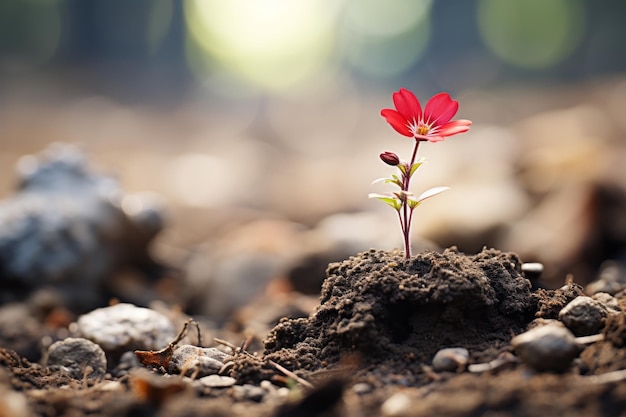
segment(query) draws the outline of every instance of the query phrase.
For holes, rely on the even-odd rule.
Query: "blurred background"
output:
[[[98,171],[115,174],[126,193],[150,191],[162,201],[168,222],[152,249],[156,257],[184,267],[191,292],[221,294],[211,301],[195,300],[208,313],[225,312],[238,296],[245,300],[277,276],[299,277],[323,275],[323,265],[369,248],[389,249],[402,246],[396,215],[384,204],[367,198],[368,192],[384,192],[390,188],[370,181],[393,172],[377,158],[381,151],[394,151],[407,160],[413,143],[394,132],[379,114],[381,108],[392,107],[391,93],[403,87],[414,91],[424,105],[431,95],[444,90],[461,103],[456,117],[473,120],[471,132],[419,148],[428,162],[413,180],[414,193],[441,184],[452,189],[422,205],[417,212],[413,231],[417,247],[428,246],[421,239],[475,254],[485,245],[518,253],[524,261],[544,262],[546,284],[559,287],[569,273],[581,284],[598,277],[608,264],[617,278],[623,275],[618,267],[626,257],[626,206],[624,168],[626,120],[626,3],[616,0],[459,0],[435,2],[427,0],[16,0],[0,2],[0,195],[7,198],[15,193],[14,168],[23,155],[37,153],[55,141],[81,145]],[[243,284],[248,289],[216,289],[225,282]]]

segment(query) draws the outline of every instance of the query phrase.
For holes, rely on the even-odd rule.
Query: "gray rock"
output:
[[[586,286],[585,293],[590,294],[594,294],[599,292],[603,292],[614,295],[626,289],[626,265],[624,262],[612,261],[607,261],[602,264],[597,280],[593,281]]]
[[[598,292],[593,294],[591,298],[596,301],[602,304],[606,309],[609,315],[622,313],[622,311],[619,305],[618,299],[609,294],[604,292]]]
[[[62,296],[67,307],[84,311],[103,304],[110,297],[102,289],[104,281],[117,270],[128,265],[141,267],[150,263],[147,248],[149,243],[163,227],[162,214],[158,207],[135,204],[136,210],[125,210],[130,205],[122,203],[126,199],[115,178],[95,173],[89,169],[87,158],[77,146],[64,144],[53,144],[39,156],[28,156],[21,159],[18,165],[19,175],[19,188],[14,195],[0,202],[0,303],[20,300],[39,287],[52,284]]]
[[[538,371],[547,371],[562,372],[569,368],[570,364],[580,351],[577,345],[573,334],[568,329],[557,325],[549,324],[544,326],[534,328],[513,338],[511,342],[516,352],[524,363],[528,366]]]
[[[31,360],[37,360],[41,354],[39,343],[43,332],[42,328],[43,323],[34,316],[25,303],[10,303],[0,307],[0,346],[10,349]]]
[[[77,335],[91,340],[99,345],[108,353],[124,352],[130,350],[159,350],[168,345],[177,335],[174,323],[168,318],[159,312],[146,308],[138,307],[131,304],[122,303],[97,309],[79,317],[78,321],[69,328]]]
[[[239,401],[244,400],[259,402],[263,400],[267,393],[268,392],[261,387],[249,384],[245,384],[243,385],[237,385],[233,386],[233,395],[234,399]]]
[[[215,374],[221,369],[229,355],[215,348],[204,348],[191,345],[182,345],[175,350],[169,364],[168,371],[173,374],[195,375],[201,377]]]
[[[100,378],[105,375],[107,367],[107,362],[105,354],[99,345],[89,340],[81,338],[68,338],[53,343],[48,350],[47,366],[53,370],[61,370],[67,372],[72,378],[81,380],[84,378]]]
[[[120,357],[117,365],[112,372],[115,376],[120,377],[129,373],[132,369],[144,367],[143,366],[140,361],[133,351],[128,351],[123,353]]]
[[[597,333],[604,327],[605,321],[608,314],[607,309],[602,303],[586,296],[578,296],[565,306],[559,313],[559,319],[577,336],[585,336]]]
[[[444,372],[442,371],[452,372],[463,371],[467,367],[469,360],[469,351],[464,348],[445,348],[438,351],[435,355],[432,361],[433,369],[438,372]]]

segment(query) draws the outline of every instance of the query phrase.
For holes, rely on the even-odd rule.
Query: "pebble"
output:
[[[12,390],[5,386],[0,386],[0,416],[23,417],[31,417],[35,415],[29,405],[29,400],[24,393]]]
[[[40,347],[38,342],[41,335],[43,333],[41,320],[34,316],[32,312],[25,303],[10,303],[0,306],[0,346],[16,351],[20,355],[34,361],[41,355]],[[5,287],[2,287],[1,294]],[[2,279],[0,277],[0,284]]]
[[[101,378],[106,374],[107,362],[105,354],[101,347],[89,340],[82,338],[68,338],[53,343],[48,350],[47,366],[53,370],[61,370],[67,372],[72,378],[81,380],[84,378]]]
[[[549,324],[544,326],[534,328],[513,338],[511,342],[516,352],[524,363],[528,366],[538,371],[547,371],[562,372],[569,368],[572,361],[579,353],[579,348],[571,331],[564,327],[557,325]]]
[[[352,386],[352,389],[356,394],[361,395],[369,393],[373,391],[373,386],[367,383],[357,383]]]
[[[532,281],[538,280],[543,272],[544,268],[542,263],[535,262],[533,263],[522,263],[521,269],[524,274],[526,278]]]
[[[544,326],[549,324],[552,325],[556,325],[561,327],[565,327],[563,323],[560,321],[556,319],[548,319],[540,317],[540,318],[533,319],[527,326],[527,330],[529,330],[538,327]]]
[[[117,365],[112,372],[115,376],[119,377],[128,374],[128,372],[135,368],[139,368],[143,367],[143,366],[137,356],[133,351],[127,351],[120,357]]]
[[[236,385],[232,387],[233,391],[233,397],[236,401],[247,400],[257,402],[261,402],[267,393],[268,392],[261,387],[249,384],[245,384],[243,385]]]
[[[115,352],[133,350],[159,350],[168,345],[177,335],[174,323],[168,318],[159,312],[146,308],[138,307],[131,304],[122,303],[97,309],[80,317],[76,323],[70,329],[78,336],[92,340],[103,348],[107,352]]]
[[[259,385],[261,385],[259,386],[267,391],[267,392],[272,393],[273,393],[277,392],[279,388],[270,381],[268,380],[262,380]]]
[[[231,377],[226,376],[222,376],[215,374],[205,376],[197,380],[204,386],[214,388],[223,388],[232,386],[236,384],[236,379]]]
[[[394,394],[390,397],[382,404],[381,409],[381,414],[384,416],[391,417],[403,415],[408,412],[411,407],[411,399],[407,394],[400,392]]]
[[[469,351],[464,348],[445,348],[438,351],[435,355],[432,361],[433,369],[438,372],[456,372],[465,370],[469,361]]]
[[[619,314],[622,312],[617,299],[613,296],[607,293],[603,292],[598,292],[593,294],[591,298],[599,302],[606,308],[609,315],[615,314]]]
[[[565,306],[559,313],[559,319],[577,336],[585,336],[597,333],[604,327],[605,321],[608,314],[607,309],[602,303],[587,296],[578,296]]]
[[[585,292],[589,294],[594,294],[600,292],[608,293],[614,295],[626,289],[626,266],[623,262],[611,261],[605,261],[601,267],[598,277],[598,279],[588,284],[585,289]]]
[[[206,348],[190,345],[182,345],[175,350],[170,360],[168,371],[173,374],[181,374],[190,375],[194,374],[200,377],[216,374],[221,369],[229,355],[215,348]]]

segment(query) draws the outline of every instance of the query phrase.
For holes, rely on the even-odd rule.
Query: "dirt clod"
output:
[[[400,370],[407,383],[413,383],[421,372],[421,363],[428,362],[438,350],[447,347],[462,347],[477,353],[477,360],[489,360],[496,357],[513,335],[523,331],[538,309],[538,299],[531,294],[531,284],[521,273],[521,260],[514,254],[487,249],[473,256],[466,256],[452,247],[442,253],[426,252],[407,260],[401,252],[367,251],[343,262],[331,264],[327,272],[328,276],[323,286],[320,306],[309,318],[281,321],[265,340],[266,356],[282,364],[285,360],[293,363],[293,368],[313,372],[322,368],[322,363],[339,366],[347,356],[359,357],[363,368],[373,364]]]

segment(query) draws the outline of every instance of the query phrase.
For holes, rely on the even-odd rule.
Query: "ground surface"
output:
[[[440,252],[424,252],[406,261],[400,252],[369,251],[330,266],[317,308],[307,317],[283,318],[264,338],[264,345],[252,343],[246,351],[239,351],[223,374],[235,378],[236,385],[221,387],[201,386],[187,378],[165,375],[163,371],[138,367],[122,372],[115,368],[103,379],[76,379],[29,361],[9,349],[0,349],[0,416],[199,416],[203,415],[246,416],[254,415],[307,416],[339,415],[352,416],[400,415],[415,416],[517,416],[540,415],[595,416],[626,415],[626,384],[619,373],[606,374],[626,368],[626,320],[622,311],[606,320],[605,340],[581,346],[581,354],[564,373],[537,373],[519,361],[510,343],[512,336],[524,332],[533,319],[556,319],[561,308],[583,292],[575,283],[556,290],[537,290],[524,275],[520,259],[514,254],[491,249],[467,257],[453,248]],[[468,349],[472,366],[504,358],[499,365],[492,370],[460,369],[455,372],[435,372],[431,359],[440,348],[461,347]],[[207,333],[227,337],[236,345],[242,325],[226,322]],[[37,339],[46,335],[21,333],[18,337]],[[625,302],[617,296],[621,308]]]

